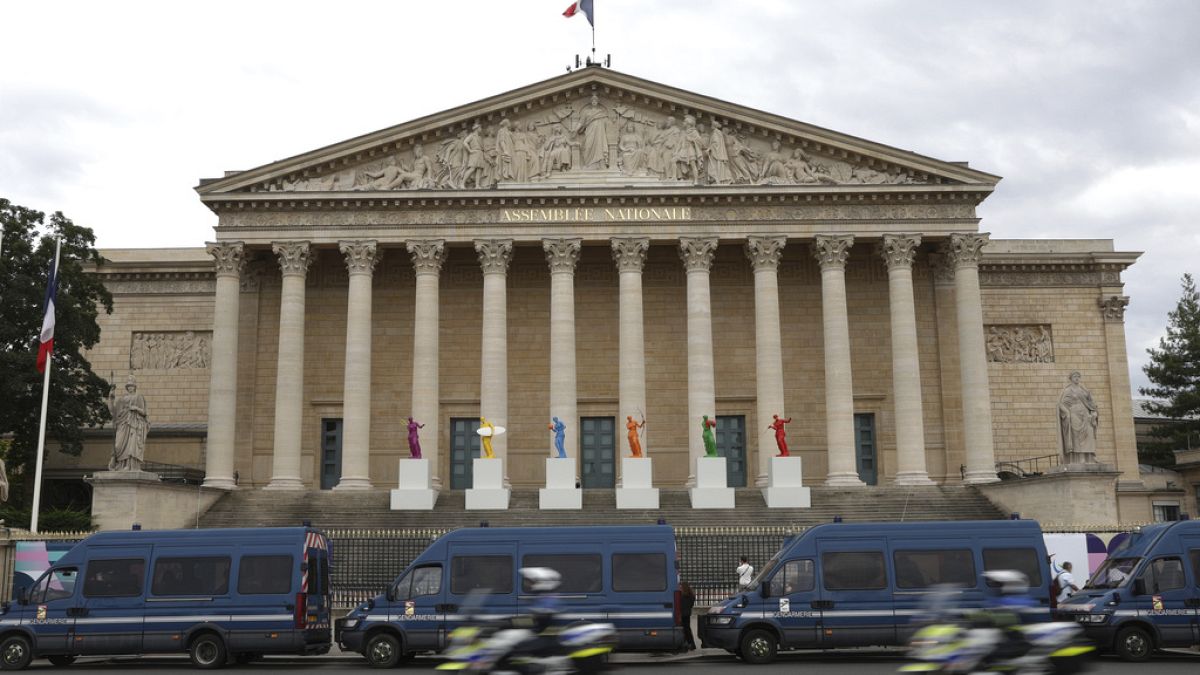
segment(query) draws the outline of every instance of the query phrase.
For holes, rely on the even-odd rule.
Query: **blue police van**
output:
[[[1128,661],[1145,661],[1157,648],[1186,647],[1200,644],[1200,521],[1180,521],[1146,526],[1134,531],[1114,549],[1079,592],[1058,606],[1057,615],[1060,619],[1077,621],[1089,636],[1101,649],[1112,650]]]
[[[219,668],[231,661],[242,663],[267,654],[320,654],[331,648],[330,546],[323,532],[306,527],[233,529],[101,532],[90,536],[66,553],[13,603],[7,603],[0,614],[0,669],[23,669],[35,658],[46,658],[54,665],[68,665],[81,655],[127,655],[186,652],[198,668]]]
[[[1026,520],[904,523],[822,524],[788,538],[779,551],[761,570],[748,589],[711,608],[699,621],[698,631],[703,646],[723,648],[754,665],[773,661],[779,650],[904,645],[916,629],[912,622],[933,592],[950,586],[958,588],[958,608],[982,607],[988,599],[982,572],[1000,569],[1021,571],[1030,579],[1031,595],[1041,603],[1029,610],[1029,621],[1048,620],[1050,575],[1040,525]]]
[[[522,583],[520,567],[548,567],[560,573],[562,582],[556,593],[561,609],[558,622],[602,621],[612,623],[618,631],[618,649],[648,651],[680,649],[683,636],[674,530],[669,526],[623,526],[605,527],[467,528],[444,534],[415,559],[387,590],[335,622],[335,639],[343,650],[361,652],[373,667],[390,667],[416,653],[443,650],[452,629],[472,621],[504,618],[528,612],[538,597]],[[481,607],[467,606],[481,600]]]

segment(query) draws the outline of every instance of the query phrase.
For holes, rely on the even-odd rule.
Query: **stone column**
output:
[[[574,272],[580,253],[582,240],[578,238],[543,239],[543,247],[551,273],[550,318],[550,416],[559,418],[566,426],[564,449],[568,457],[577,458],[578,437],[576,347],[574,295]],[[553,448],[552,435],[548,434],[550,438],[551,456],[556,456],[557,452]]]
[[[611,242],[613,257],[619,271],[619,396],[617,425],[618,439],[623,439],[621,432],[629,415],[640,422],[646,414],[645,360],[642,277],[643,270],[649,246],[649,238],[614,238]],[[629,448],[619,442],[616,455],[623,458]],[[643,442],[643,449],[648,448],[647,444]]]
[[[234,472],[235,426],[237,407],[237,369],[240,278],[244,263],[244,245],[240,242],[210,242],[205,245],[215,262],[216,284],[215,295],[207,434],[205,486],[226,489],[235,488]]]
[[[378,260],[377,242],[373,240],[339,241],[339,250],[345,255],[349,278],[347,306],[347,323],[343,397],[343,427],[341,476],[335,490],[371,488],[369,462],[370,454],[372,323],[373,270]]]
[[[924,424],[919,355],[912,270],[914,257],[921,240],[917,234],[884,234],[880,252],[888,268],[892,358],[893,400],[895,418],[898,468],[895,483],[899,485],[932,485],[926,466]]]
[[[508,397],[507,368],[507,335],[506,296],[507,270],[512,254],[512,239],[492,239],[474,241],[483,275],[482,355],[480,389],[480,415],[496,426],[507,426]],[[507,434],[500,434],[493,439],[492,446],[497,458],[507,460]],[[507,463],[505,463],[505,484],[507,485]]]
[[[311,262],[309,242],[304,241],[274,243],[272,249],[279,258],[282,276],[280,322],[279,328],[275,404],[273,460],[272,479],[265,489],[298,490],[303,488],[300,463],[303,402],[305,295],[306,272]]]
[[[1118,489],[1144,487],[1138,466],[1135,429],[1132,414],[1132,401],[1126,345],[1124,317],[1126,308],[1130,301],[1129,297],[1120,294],[1120,288],[1103,290],[1098,302],[1104,325],[1106,344],[1109,393],[1112,409],[1111,417],[1113,426],[1115,463],[1122,475],[1118,478]],[[1103,422],[1104,411],[1100,411]]]
[[[988,240],[988,233],[952,234],[946,252],[955,274],[955,299],[959,346],[966,466],[964,482],[971,484],[998,482],[995,468],[990,391],[983,324],[982,303],[978,272],[978,265],[982,255],[982,249]]]
[[[441,490],[439,455],[440,441],[440,406],[439,367],[440,321],[439,277],[445,258],[444,240],[412,240],[405,243],[412,258],[415,274],[414,325],[411,414],[416,421],[425,425],[420,433],[422,442],[422,457],[429,460],[432,490]]]
[[[773,432],[766,428],[773,414],[785,418],[785,410],[778,281],[778,267],[786,241],[785,236],[750,236],[746,245],[746,253],[753,266],[755,287],[756,410],[758,469],[755,485],[761,487],[768,485],[771,458],[776,452]]]
[[[845,279],[845,267],[854,238],[850,235],[817,235],[813,245],[813,252],[820,265],[822,280],[822,309],[824,344],[826,420],[828,463],[827,486],[859,486],[863,484],[857,474],[853,424],[854,403]]]
[[[715,420],[715,386],[712,335],[712,315],[710,293],[710,269],[718,244],[717,237],[701,238],[682,238],[680,252],[687,274],[688,419],[689,486],[695,486],[696,460],[705,455],[702,433],[702,416],[706,415]]]

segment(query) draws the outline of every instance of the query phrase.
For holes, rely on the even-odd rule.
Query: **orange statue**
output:
[[[773,415],[774,422],[766,427],[775,431],[775,438],[779,452],[778,456],[783,457],[790,456],[786,440],[786,436],[785,425],[792,422],[791,418],[782,419],[777,415]]]
[[[638,433],[638,430],[644,427],[646,423],[644,419],[639,423],[634,421],[631,415],[628,415],[626,426],[628,430],[628,443],[633,457],[644,457]]]

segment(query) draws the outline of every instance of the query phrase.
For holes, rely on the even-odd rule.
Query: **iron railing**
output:
[[[1054,454],[1035,457],[1004,459],[997,461],[995,465],[997,473],[1003,478],[1018,478],[1033,477],[1042,475],[1051,468],[1060,464],[1060,455]]]

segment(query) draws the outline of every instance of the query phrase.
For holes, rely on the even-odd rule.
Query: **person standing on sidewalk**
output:
[[[692,629],[693,611],[695,603],[695,596],[693,590],[685,580],[680,583],[680,603],[681,617],[683,624],[685,643],[685,649],[689,651],[697,649],[697,646]]]
[[[754,572],[754,568],[749,564],[747,556],[740,556],[740,563],[736,569],[738,577],[738,591],[744,591],[748,589],[753,578]]]

